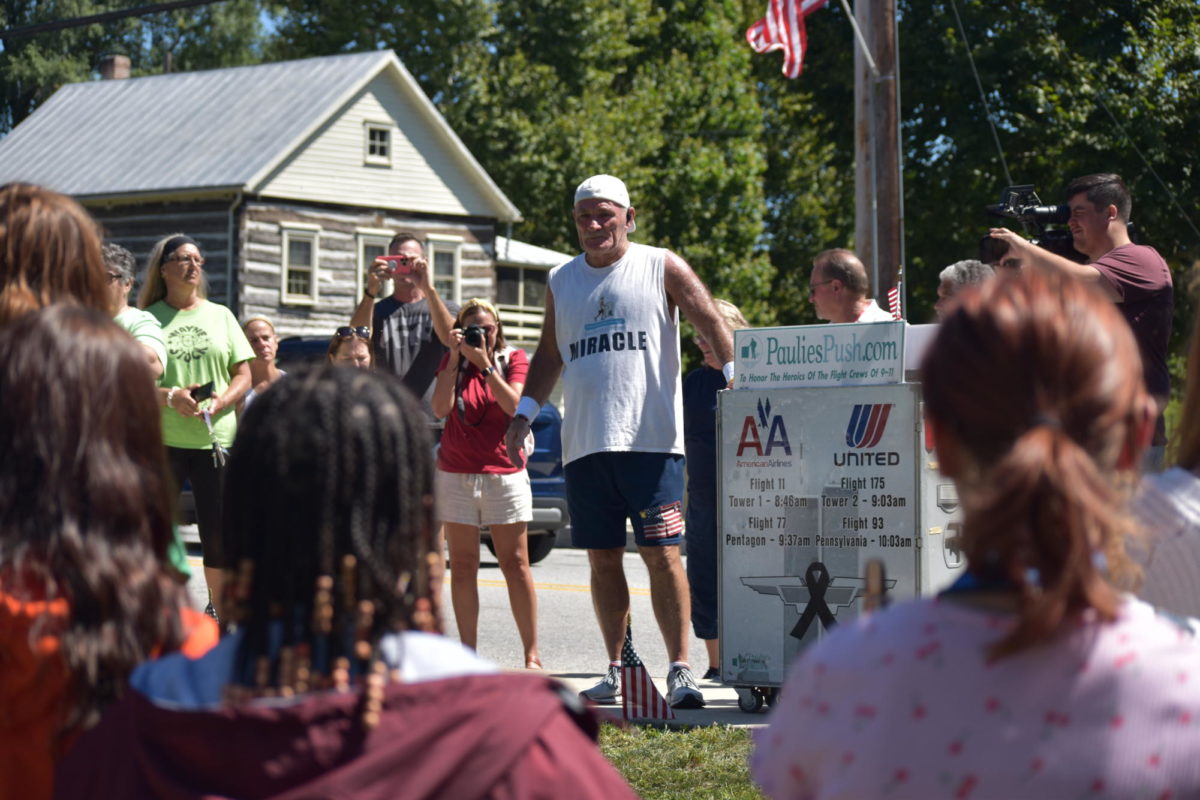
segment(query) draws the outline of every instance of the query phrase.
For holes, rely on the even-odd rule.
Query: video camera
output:
[[[1070,219],[1070,209],[1066,204],[1052,205],[1043,204],[1032,185],[1013,185],[1005,188],[1001,193],[999,204],[985,206],[987,215],[1019,221],[1028,236],[1031,226],[1036,226],[1036,235],[1028,238],[1035,244],[1051,252],[1077,262],[1084,263],[1088,259],[1073,248],[1073,236],[1068,230],[1046,227],[1055,224],[1064,224]],[[1001,240],[985,236],[980,245],[980,260],[989,264],[999,264],[1009,247]]]

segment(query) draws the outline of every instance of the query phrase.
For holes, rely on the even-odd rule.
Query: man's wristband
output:
[[[516,409],[514,416],[520,416],[524,417],[531,422],[536,419],[541,409],[541,405],[529,396],[523,396],[520,400]]]
[[[173,398],[176,393],[180,387],[173,387],[169,389],[166,398],[166,407],[172,407]]]
[[[725,363],[722,368],[722,372],[727,382],[731,382],[734,377],[734,362],[730,361]]]
[[[369,290],[364,289],[364,295],[372,299],[377,299],[376,296],[370,293]]]

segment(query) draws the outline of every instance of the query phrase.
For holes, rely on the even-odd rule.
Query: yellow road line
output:
[[[590,587],[586,585],[551,583],[535,583],[535,589],[542,591],[590,592]],[[479,586],[490,588],[506,588],[507,584],[504,580],[486,579],[481,578],[477,581]],[[188,563],[195,570],[199,570],[204,566],[201,557],[189,556]],[[650,589],[630,587],[629,591],[631,596],[650,596]]]
[[[590,592],[590,587],[585,585],[542,583],[534,583],[535,589],[547,591],[586,592]],[[498,588],[505,588],[507,584],[504,580],[478,579],[478,585],[483,587]],[[640,596],[650,596],[649,589],[630,587],[629,591],[631,595]]]

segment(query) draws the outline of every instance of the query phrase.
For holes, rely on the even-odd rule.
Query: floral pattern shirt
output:
[[[1090,800],[1094,798],[1200,798],[1200,645],[1186,625],[1133,598],[1124,598],[1117,621],[1105,624],[1092,617],[1073,624],[1052,642],[997,661],[988,660],[984,649],[1012,626],[1012,616],[986,612],[943,598],[900,604],[841,627],[794,662],[767,727],[757,732],[751,774],[770,798],[914,798]]]

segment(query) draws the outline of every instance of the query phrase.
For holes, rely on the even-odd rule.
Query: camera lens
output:
[[[483,340],[483,331],[481,327],[473,325],[467,327],[464,331],[464,340],[470,345],[476,347],[482,346]]]

